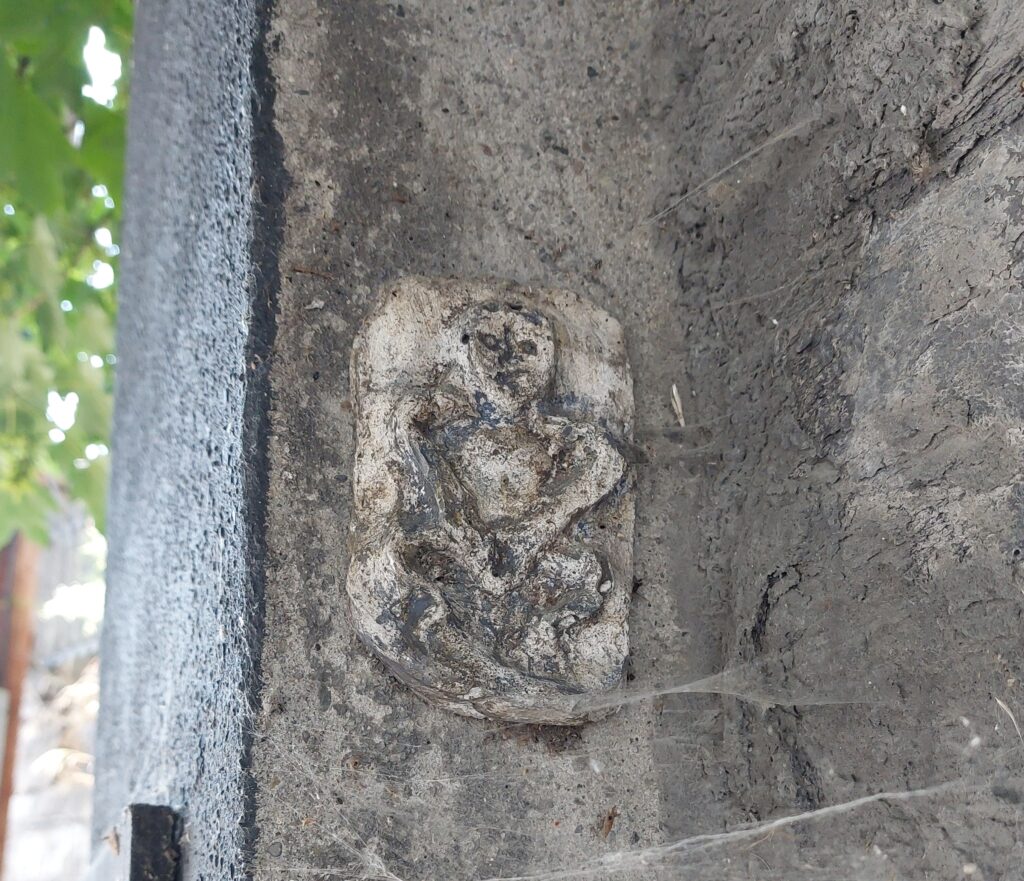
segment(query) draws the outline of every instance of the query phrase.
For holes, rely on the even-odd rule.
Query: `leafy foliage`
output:
[[[111,268],[115,269],[120,211],[128,55],[132,17],[132,0],[0,0],[0,237],[0,546],[19,528],[41,541],[46,539],[46,518],[57,490],[85,500],[102,530],[112,394],[115,297]],[[103,106],[82,93],[91,80],[82,53],[93,27],[102,29],[107,49],[120,55],[124,64],[116,98]]]

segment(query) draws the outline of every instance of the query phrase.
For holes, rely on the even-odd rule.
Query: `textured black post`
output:
[[[178,841],[179,819],[174,811],[166,806],[143,804],[132,804],[125,810],[119,823],[108,829],[84,881],[177,881],[180,851]]]
[[[128,881],[175,881],[179,855],[175,832],[177,820],[175,813],[169,808],[163,806],[136,804],[128,808],[128,832],[129,836],[128,861]]]

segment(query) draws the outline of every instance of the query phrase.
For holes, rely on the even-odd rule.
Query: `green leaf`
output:
[[[45,355],[33,341],[15,327],[5,323],[0,325],[0,350],[4,353],[0,361],[0,422],[6,432],[14,429],[5,423],[8,414],[27,405],[45,409],[46,391],[52,381],[54,370]]]
[[[63,201],[62,181],[64,168],[72,161],[73,154],[56,114],[18,79],[5,64],[0,72],[0,117],[4,122],[5,136],[0,137],[0,179],[12,186],[29,206],[45,213],[57,212]]]
[[[94,238],[98,227],[108,227],[116,242],[119,224],[130,45],[134,5],[132,0],[0,0],[0,205],[10,203],[16,210],[0,215],[0,541],[19,529],[43,541],[57,489],[84,500],[102,529],[109,458],[95,455],[109,440],[114,369],[104,362],[97,368],[79,355],[104,357],[112,351],[116,285],[98,291],[85,283],[97,260],[116,262]],[[108,50],[121,54],[123,66],[113,107],[102,107],[81,94],[89,78],[82,53],[92,25],[103,29]],[[46,415],[50,390],[79,397],[74,424],[58,433]],[[80,149],[72,147],[68,134],[79,124],[85,127]],[[96,184],[103,184],[114,201],[92,195]]]
[[[63,273],[59,264],[57,245],[48,223],[44,217],[38,215],[34,220],[27,244],[27,268],[32,279],[33,285],[39,295],[52,300],[59,294],[63,281]]]
[[[82,117],[85,124],[85,131],[79,154],[80,165],[93,177],[95,182],[105,185],[116,202],[120,204],[125,144],[125,118],[123,113],[90,102],[83,108]]]
[[[49,515],[55,505],[52,493],[40,483],[21,492],[12,493],[0,486],[0,546],[6,545],[16,531],[22,531],[39,544],[49,544]]]

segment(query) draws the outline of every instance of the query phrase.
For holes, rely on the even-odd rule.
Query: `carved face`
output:
[[[552,380],[555,358],[555,343],[550,321],[539,312],[514,302],[490,302],[477,308],[462,334],[462,343],[467,346],[469,362],[474,371],[481,390],[493,404],[517,409],[534,401],[543,395]]]

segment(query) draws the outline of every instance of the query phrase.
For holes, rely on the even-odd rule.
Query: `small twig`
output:
[[[621,815],[617,805],[613,805],[604,816],[600,831],[601,839],[607,839],[613,828],[617,817]]]
[[[291,269],[292,272],[314,276],[332,281],[336,278],[333,276],[316,270],[293,266]]]
[[[993,696],[995,701],[1003,711],[1007,714],[1011,721],[1023,746],[1024,744],[1024,735],[1013,713],[1007,704],[998,697]]]
[[[671,387],[671,396],[673,409],[680,428],[685,428],[686,424],[682,407],[681,398],[676,384],[674,382]]]

